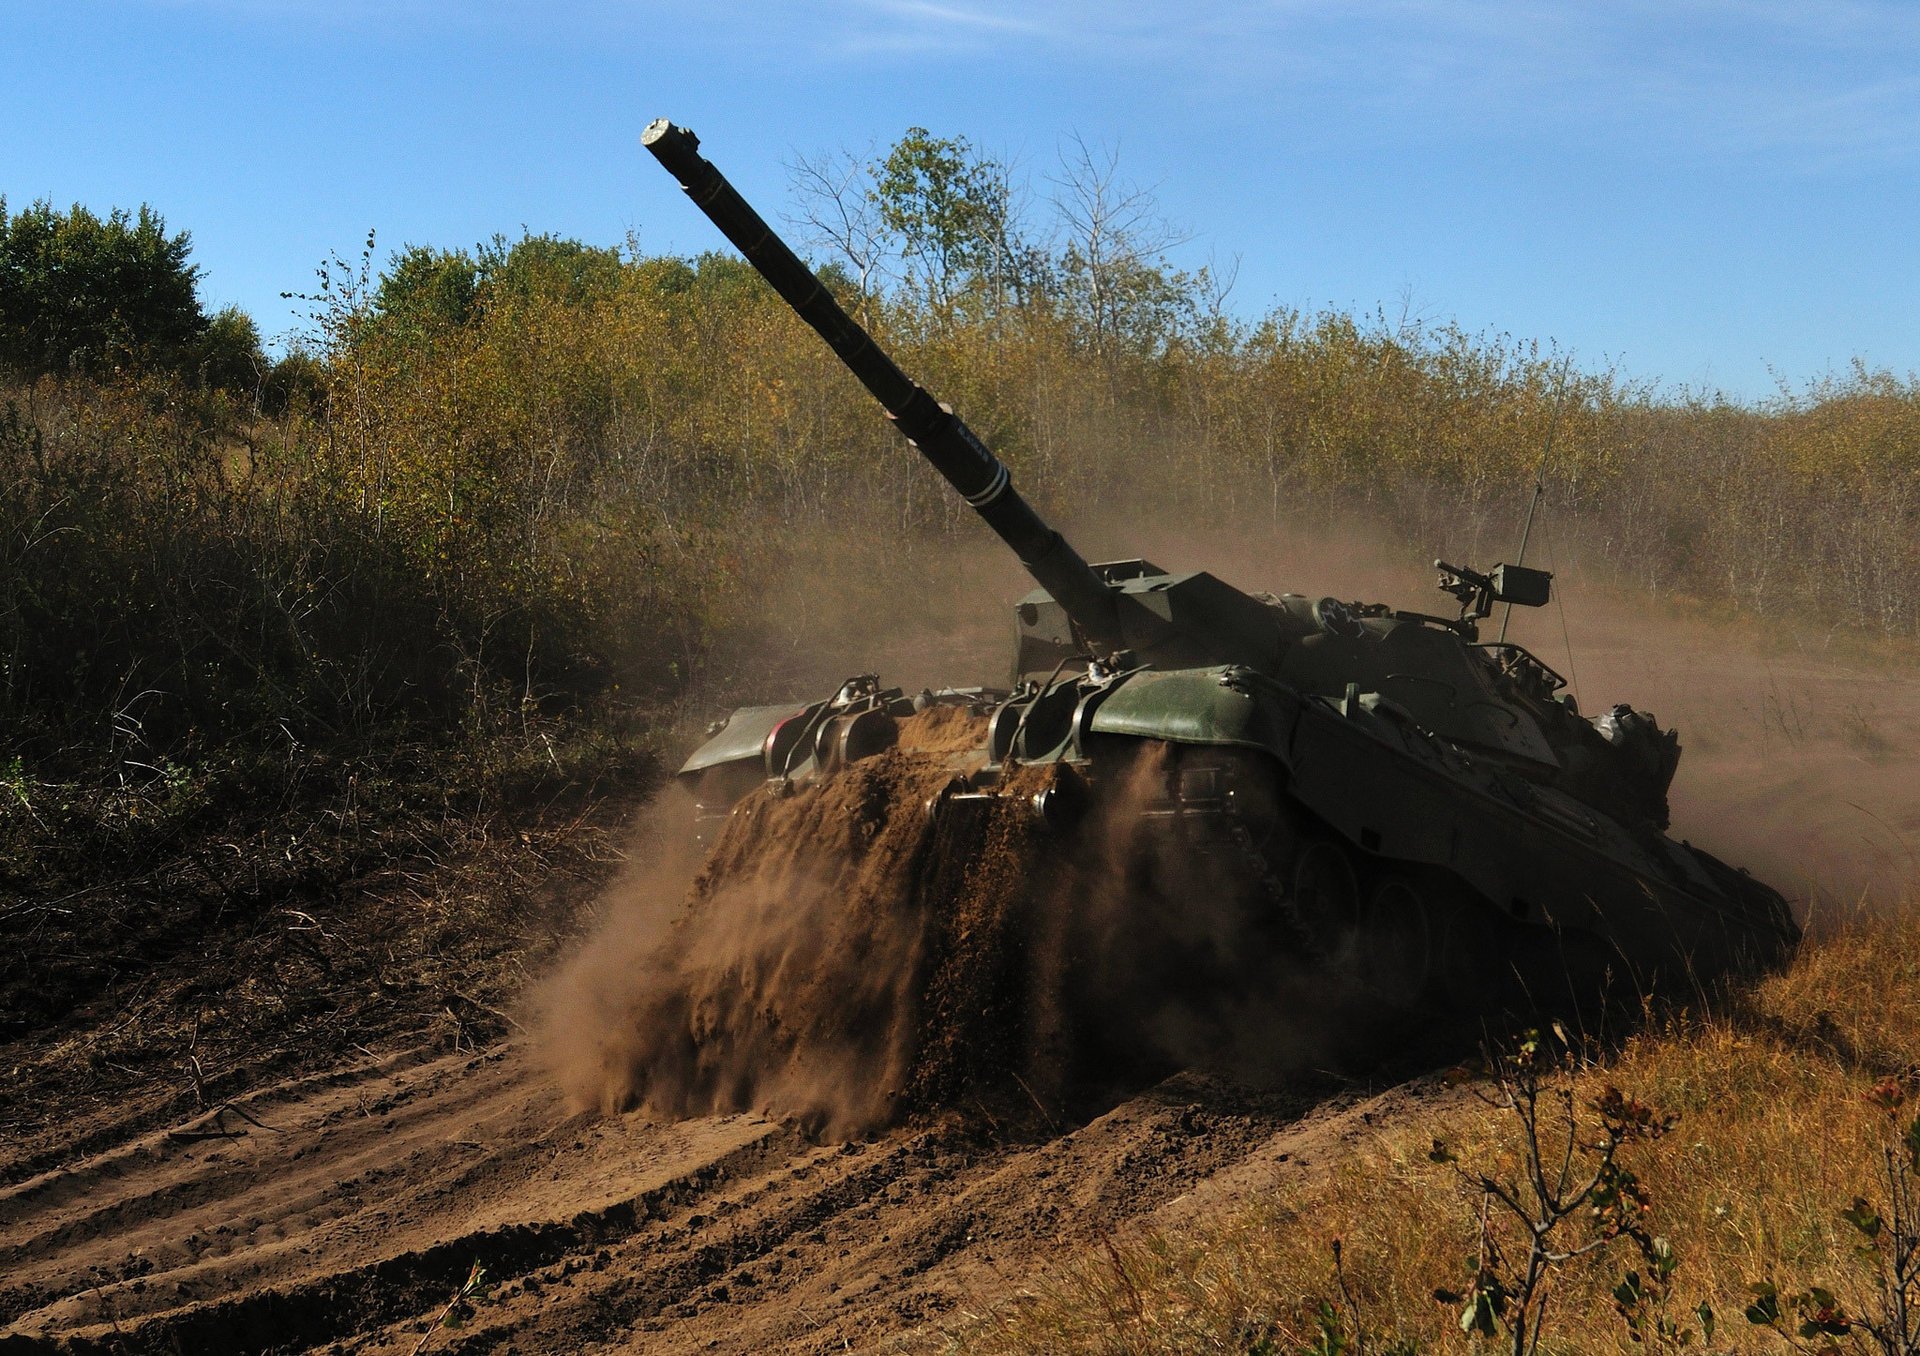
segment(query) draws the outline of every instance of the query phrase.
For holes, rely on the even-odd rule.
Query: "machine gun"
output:
[[[1470,641],[1478,638],[1477,623],[1488,616],[1496,602],[1532,607],[1544,606],[1550,601],[1552,573],[1518,565],[1501,564],[1484,573],[1435,559],[1433,566],[1440,574],[1439,587],[1460,601],[1461,614],[1454,627]]]

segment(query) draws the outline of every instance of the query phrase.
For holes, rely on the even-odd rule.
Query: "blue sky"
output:
[[[1757,400],[1861,360],[1906,375],[1919,368],[1920,4],[1874,0],[1624,0],[1575,4],[1541,0],[1192,0],[1177,6],[1079,0],[824,0],[821,4],[459,0],[0,0],[0,191],[11,201],[153,206],[192,234],[209,301],[241,303],[274,336],[297,322],[281,291],[306,289],[326,253],[354,253],[371,226],[385,251],[407,242],[459,246],[524,227],[612,245],[633,231],[646,250],[705,250],[718,239],[636,143],[644,123],[663,114],[698,130],[709,155],[772,217],[787,203],[785,160],[796,154],[885,145],[916,123],[1009,159],[1042,197],[1065,136],[1117,148],[1123,174],[1156,191],[1165,212],[1194,234],[1179,261],[1240,260],[1232,307],[1250,316],[1276,303],[1413,314],[1560,344],[1583,365]]]

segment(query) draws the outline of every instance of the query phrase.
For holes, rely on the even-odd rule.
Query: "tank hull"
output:
[[[1396,996],[1475,1001],[1475,985],[1522,953],[1549,956],[1586,988],[1689,999],[1732,976],[1782,963],[1800,939],[1788,903],[1778,892],[1645,822],[1627,823],[1517,770],[1509,760],[1438,738],[1374,692],[1330,697],[1303,693],[1243,667],[1228,665],[1089,678],[939,699],[977,716],[976,738],[943,747],[955,780],[929,814],[960,812],[969,800],[995,796],[1013,766],[1061,763],[1082,793],[1037,809],[1059,833],[1072,833],[1088,806],[1104,806],[1165,857],[1207,858],[1216,889],[1223,860],[1250,909],[1269,912],[1275,956],[1351,971]],[[728,800],[767,780],[801,783],[837,772],[845,758],[783,755],[784,766],[768,761],[782,722],[827,730],[846,710],[831,700],[788,708],[749,708],[693,755],[682,772],[709,817],[725,816]],[[876,687],[859,705],[871,720],[911,720],[916,703]],[[878,752],[896,741],[872,738],[865,747]]]

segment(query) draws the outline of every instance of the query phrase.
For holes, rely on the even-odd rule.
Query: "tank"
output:
[[[1723,976],[1783,962],[1800,934],[1782,894],[1668,833],[1668,792],[1681,754],[1677,735],[1626,704],[1588,719],[1554,669],[1519,644],[1482,640],[1479,626],[1496,605],[1539,607],[1551,599],[1551,575],[1513,563],[1483,570],[1434,561],[1448,605],[1436,614],[1326,597],[1245,592],[1204,571],[1172,571],[1142,559],[1089,563],[1018,494],[1003,463],[956,416],[908,378],[708,161],[692,133],[661,119],[645,129],[643,143],[709,218],[871,392],[908,441],[1016,554],[1038,586],[1013,606],[1018,634],[1007,687],[903,691],[865,673],[820,699],[741,709],[715,723],[677,775],[693,792],[707,834],[752,790],[801,785],[893,748],[904,722],[937,707],[968,718],[979,739],[950,753],[955,775],[926,808],[938,818],[1020,785],[1034,815],[1064,834],[1128,779],[1136,832],[1232,867],[1275,950],[1357,974],[1378,991],[1409,997],[1480,982],[1490,957],[1546,953],[1572,971],[1630,981],[1633,992],[1691,995]],[[1038,793],[1014,772],[1037,764],[1056,770]]]

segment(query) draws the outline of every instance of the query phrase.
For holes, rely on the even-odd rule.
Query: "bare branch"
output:
[[[843,150],[810,156],[796,152],[786,165],[795,208],[783,216],[787,223],[802,231],[809,246],[830,251],[846,262],[858,289],[862,323],[869,323],[869,303],[883,277],[894,242],[874,206],[872,192],[871,151],[864,157]]]

